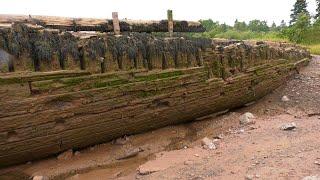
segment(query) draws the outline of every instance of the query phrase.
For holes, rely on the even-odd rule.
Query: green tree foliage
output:
[[[237,31],[246,31],[247,29],[247,24],[245,22],[241,22],[237,20],[236,20],[234,24],[234,29]]]
[[[286,28],[287,26],[286,22],[283,20],[282,19],[280,26],[280,30],[282,30]]]
[[[249,22],[248,27],[249,30],[255,32],[265,32],[269,31],[269,28],[266,21],[254,20],[253,20]]]
[[[304,39],[304,38],[308,32],[310,25],[310,17],[309,15],[304,13],[300,13],[297,18],[296,22],[285,30],[283,32],[289,39],[289,40],[297,43],[301,43]]]
[[[292,12],[291,16],[290,14],[291,19],[290,23],[291,25],[295,23],[298,19],[300,14],[302,14],[302,13],[307,15],[310,16],[310,15],[307,9],[307,4],[306,0],[297,0],[295,4],[294,3],[294,8],[291,10]]]
[[[279,28],[275,23],[276,22],[273,22],[271,28],[270,26],[270,31],[275,31],[273,32],[278,31],[280,30],[280,26]]]
[[[316,15],[315,14],[315,19],[319,20],[320,18],[320,0],[316,0],[317,4]]]
[[[224,23],[222,24],[218,23],[220,22],[215,22],[211,19],[207,19],[209,20],[200,20],[200,23],[206,28],[206,32],[204,34],[205,37],[215,37],[216,34],[222,33],[227,31],[232,28]]]

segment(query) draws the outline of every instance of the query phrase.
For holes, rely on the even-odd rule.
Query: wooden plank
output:
[[[31,26],[39,28],[58,29],[70,31],[91,31],[110,32],[114,32],[113,20],[111,19],[78,18],[63,17],[45,16],[30,16],[32,17],[21,15],[22,16],[14,15],[0,15],[0,27],[6,28],[10,27],[12,23],[25,23]],[[151,20],[120,20],[119,23],[121,31],[138,32],[168,32],[168,21],[166,20],[157,21]],[[174,32],[204,32],[205,28],[198,22],[188,21],[174,21]]]

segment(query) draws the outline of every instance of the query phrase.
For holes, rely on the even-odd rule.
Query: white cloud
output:
[[[43,15],[81,17],[111,18],[111,12],[115,11],[119,12],[119,18],[138,19],[147,19],[151,20],[166,19],[166,9],[173,9],[175,19],[184,20],[193,20],[206,19],[210,18],[214,20],[231,24],[237,19],[247,21],[254,19],[266,20],[271,24],[274,20],[278,25],[281,20],[289,20],[292,7],[295,1],[296,0],[0,0],[0,14],[20,14]],[[316,7],[315,0],[308,0],[309,4],[309,10],[313,15]]]

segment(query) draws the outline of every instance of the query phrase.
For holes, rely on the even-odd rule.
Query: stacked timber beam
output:
[[[80,18],[52,17],[48,16],[24,16],[0,15],[0,27],[7,27],[14,23],[24,23],[39,27],[40,28],[55,29],[69,31],[86,31],[109,32],[114,32],[113,20],[109,19],[102,19]],[[121,31],[124,32],[168,32],[168,20],[155,21],[131,20],[120,20],[119,22]],[[173,21],[174,32],[204,32],[205,30],[203,26],[199,22],[183,21]]]

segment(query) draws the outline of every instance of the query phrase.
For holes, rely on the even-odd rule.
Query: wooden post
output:
[[[9,57],[8,66],[8,71],[10,72],[14,72],[15,71],[14,66],[13,60],[10,58]]]
[[[168,10],[167,12],[168,24],[168,31],[171,38],[173,35],[173,14],[172,10]]]
[[[106,71],[105,62],[105,58],[104,57],[100,57],[99,60],[100,61],[101,73],[105,73]]]
[[[113,24],[114,31],[115,35],[120,35],[120,27],[119,23],[118,14],[117,12],[112,12]]]

